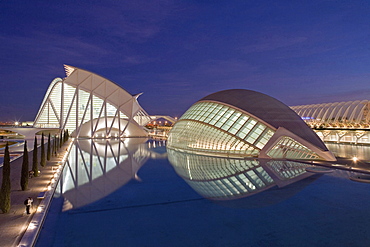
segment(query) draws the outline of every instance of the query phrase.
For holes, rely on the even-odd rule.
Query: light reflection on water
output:
[[[365,161],[369,161],[370,159],[370,146],[360,145],[339,144],[326,143],[326,145],[331,152],[337,157],[351,158],[356,157],[361,160]]]
[[[198,193],[204,197],[213,200],[233,200],[251,196],[277,186],[277,187],[282,188],[288,185],[299,181],[315,174],[304,170],[311,165],[290,161],[259,159],[235,159],[197,155],[168,149],[168,158],[178,175],[183,179]]]
[[[103,198],[123,186],[131,180],[141,180],[137,173],[148,159],[164,158],[168,157],[177,174],[183,179],[198,193],[206,198],[214,200],[224,200],[237,199],[256,194],[276,186],[281,188],[313,175],[305,170],[308,165],[296,162],[252,159],[234,159],[211,157],[186,153],[165,149],[165,142],[148,141],[141,138],[133,138],[122,140],[75,140],[61,178],[56,190],[55,197],[64,197],[63,211],[78,208]],[[360,159],[368,158],[370,148],[365,146],[356,146],[336,144],[327,144],[333,153],[341,157],[351,157],[356,156]],[[351,175],[347,172],[336,172],[337,176],[347,177]]]
[[[139,170],[148,159],[167,158],[167,150],[169,160],[178,175],[183,179],[198,193],[206,198],[214,200],[225,200],[243,198],[269,189],[275,186],[282,187],[314,175],[305,171],[306,165],[301,163],[288,161],[272,161],[253,159],[234,159],[211,157],[191,154],[165,149],[165,142],[149,141],[142,138],[132,138],[123,140],[75,140],[56,190],[55,197],[64,197],[63,211],[78,208],[98,200],[108,195],[132,180],[140,180],[137,174]],[[362,160],[370,160],[370,146],[357,146],[341,144],[327,144],[328,148],[337,156],[350,158],[355,156]],[[337,171],[335,176],[347,177],[351,176],[350,172]]]
[[[139,180],[137,173],[143,164],[149,159],[156,156],[148,150],[152,143],[146,143],[147,139],[141,138],[131,138],[123,140],[96,140],[92,141],[87,139],[75,140],[68,157],[54,196],[57,197],[63,196],[64,200],[63,211],[78,208],[98,200],[120,188],[133,179]]]
[[[348,179],[350,172],[339,170],[327,175],[308,174],[305,170],[305,165],[294,162],[282,163],[272,161],[264,163],[256,160],[232,160],[167,152],[172,165],[167,160],[167,154],[163,142],[140,142],[127,143],[120,141],[103,142],[86,140],[81,140],[73,148],[61,183],[36,246],[370,246],[370,242],[367,238],[370,234],[370,197],[366,196],[370,185],[353,182]],[[341,156],[352,157],[354,149],[335,144],[332,148],[337,148]],[[210,199],[218,199],[216,204],[202,198],[196,193]],[[367,158],[365,149],[354,154],[364,153],[363,158]]]

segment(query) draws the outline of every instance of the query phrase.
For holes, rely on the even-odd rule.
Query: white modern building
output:
[[[140,94],[136,95],[131,95],[121,87],[113,82],[103,77],[88,71],[71,66],[65,65],[66,77],[63,79],[57,78],[52,81],[46,93],[34,122],[34,127],[39,128],[55,128],[63,131],[67,129],[72,137],[93,138],[126,137],[140,137],[148,135],[143,127],[152,119],[139,104],[137,99]]]
[[[323,141],[328,142],[370,145],[370,100],[358,100],[356,101],[352,101],[305,105],[293,106],[291,107],[317,134]]]
[[[309,126],[313,128],[342,128],[351,129],[355,128],[364,129],[370,129],[370,100],[358,100],[356,101],[338,102],[306,105],[292,106],[291,108],[296,111]]]
[[[195,154],[200,154],[224,157],[250,157],[274,159],[319,160],[336,161],[335,157],[327,148],[323,142],[295,112],[283,103],[267,95],[254,91],[239,89],[221,91],[207,96],[192,105],[184,114],[174,126],[169,134],[167,148]]]

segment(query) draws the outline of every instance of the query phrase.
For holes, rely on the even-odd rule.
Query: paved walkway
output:
[[[69,142],[68,140],[60,150],[58,157],[52,157],[50,161],[49,160],[44,168],[39,165],[40,176],[29,179],[28,190],[22,192],[20,184],[21,169],[23,157],[17,159],[11,162],[11,208],[9,213],[3,214],[0,210],[0,246],[17,246],[34,214],[41,200],[37,199],[39,193],[46,190],[48,185],[50,182],[53,175],[53,170],[64,155]],[[25,206],[23,203],[27,197],[32,197],[34,201],[31,215],[27,215],[25,212]],[[29,166],[31,171],[32,163],[33,151],[29,151]],[[41,149],[39,146],[38,151],[39,156],[38,160],[40,163],[40,157]],[[2,169],[0,169],[0,181],[2,181]],[[46,150],[47,144],[45,144],[45,152]]]

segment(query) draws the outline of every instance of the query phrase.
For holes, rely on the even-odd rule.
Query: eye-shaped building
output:
[[[292,109],[281,102],[267,95],[255,91],[240,89],[234,89],[214,93],[203,98],[194,104],[188,109],[174,126],[169,134],[167,148],[192,153],[225,157],[252,157],[278,159],[311,160],[320,160],[335,161],[336,159],[321,140]]]

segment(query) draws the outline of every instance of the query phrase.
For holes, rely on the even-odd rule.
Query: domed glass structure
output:
[[[281,102],[267,95],[249,90],[235,89],[222,91],[207,96],[192,105],[184,114],[174,126],[169,135],[167,147],[170,149],[179,150],[192,153],[225,157],[251,157],[281,159],[312,160],[337,160],[321,140],[304,122],[293,110]]]

